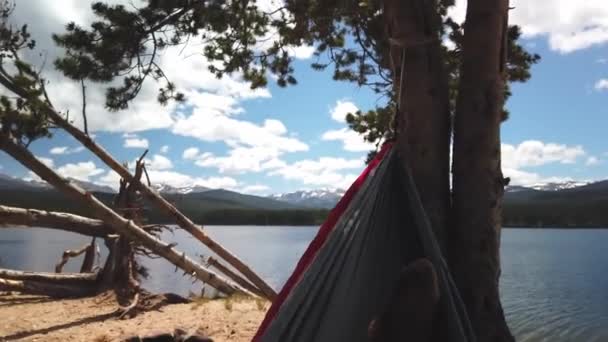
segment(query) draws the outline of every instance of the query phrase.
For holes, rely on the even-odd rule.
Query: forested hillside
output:
[[[504,206],[504,225],[510,227],[601,227],[608,228],[608,181],[602,181],[574,188],[555,191],[545,191],[520,187],[506,192]],[[241,194],[236,192],[218,189],[184,194],[176,193],[164,193],[165,198],[175,205],[185,214],[197,223],[235,225],[245,224],[258,225],[317,225],[322,223],[329,211],[329,208],[312,208],[304,204],[296,204],[265,197]],[[34,186],[30,183],[13,179],[0,177],[0,204],[12,206],[74,213],[87,216],[92,216],[85,207],[50,188]],[[161,223],[171,222],[169,218],[153,208],[150,204],[146,204],[144,210],[150,222]],[[114,195],[106,192],[94,192],[96,196],[105,203],[111,203]]]

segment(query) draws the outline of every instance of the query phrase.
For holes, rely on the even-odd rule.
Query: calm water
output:
[[[511,328],[519,341],[608,341],[608,235],[608,230],[548,230],[508,229],[503,231],[502,258],[503,269],[501,289],[504,308]],[[316,232],[316,227],[218,227],[206,227],[209,234],[247,262],[276,288],[280,287],[290,274],[298,259]],[[51,271],[64,249],[81,247],[88,240],[75,234],[39,229],[33,230],[0,230],[0,267],[45,271]],[[200,291],[201,286],[182,276],[174,267],[163,260],[142,260],[151,271],[152,277],[145,282],[148,288],[155,291],[170,291],[184,294]],[[178,242],[178,248],[193,256],[210,254],[197,241],[177,230],[174,234],[165,234],[164,239]],[[68,263],[67,271],[76,271],[79,266],[78,260]]]

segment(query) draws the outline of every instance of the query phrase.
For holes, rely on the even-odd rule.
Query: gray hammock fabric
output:
[[[437,329],[445,329],[447,341],[472,342],[474,337],[464,308],[433,234],[410,175],[395,152],[389,149],[376,168],[367,176],[311,262],[282,302],[272,317],[267,317],[254,341],[271,342],[304,341],[327,342],[344,341],[359,342],[368,341],[367,333],[369,322],[380,313],[386,306],[400,270],[411,261],[424,256],[433,263],[437,271],[441,295],[440,309],[446,326]]]

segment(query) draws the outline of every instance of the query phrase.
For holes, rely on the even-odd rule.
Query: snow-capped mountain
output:
[[[0,188],[28,189],[33,190],[39,190],[52,189],[52,187],[46,182],[42,180],[31,179],[29,180],[24,180],[1,174],[0,175]],[[94,192],[111,193],[115,193],[115,190],[108,186],[98,184],[91,182],[79,180],[70,177],[66,179],[74,184],[75,184],[87,191]]]
[[[556,191],[560,190],[571,189],[587,185],[589,184],[589,182],[575,181],[566,181],[564,182],[554,182],[532,185],[534,186],[530,187],[536,190],[547,191]]]
[[[305,190],[288,193],[270,195],[269,197],[273,199],[305,207],[314,208],[333,208],[346,191],[339,189],[326,189],[309,190]],[[524,194],[529,191],[543,191],[552,192],[556,191],[576,188],[590,184],[589,182],[577,181],[568,181],[564,182],[541,183],[531,186],[510,185],[505,188],[505,192],[513,194],[518,193]]]
[[[153,186],[158,192],[168,194],[182,194],[199,193],[208,191],[213,189],[211,189],[203,186],[193,185],[194,186],[175,187],[165,184],[154,184]]]
[[[79,180],[72,178],[68,178],[69,181],[79,186],[85,190],[90,192],[111,193],[116,193],[117,191],[110,187],[105,185],[102,185],[91,182]],[[46,183],[44,183],[45,186],[50,186]]]
[[[289,193],[269,195],[269,197],[273,199],[301,206],[313,208],[333,208],[338,201],[343,196],[345,191],[341,189],[334,189],[324,188],[326,189],[308,190],[303,190]]]
[[[505,187],[505,192],[508,193],[514,193],[518,192],[529,191],[533,189],[528,187],[516,185],[509,185]]]

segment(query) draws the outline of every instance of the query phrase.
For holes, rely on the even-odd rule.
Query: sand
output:
[[[148,334],[154,332],[168,332],[178,328],[193,332],[197,330],[212,338],[217,342],[226,341],[250,341],[269,306],[268,302],[259,300],[239,298],[208,300],[200,300],[187,304],[168,305],[159,310],[143,313],[132,319],[119,320],[113,314],[118,307],[112,295],[101,295],[97,297],[78,299],[64,299],[60,300],[37,296],[31,296],[0,293],[0,341],[118,341],[127,336]]]

